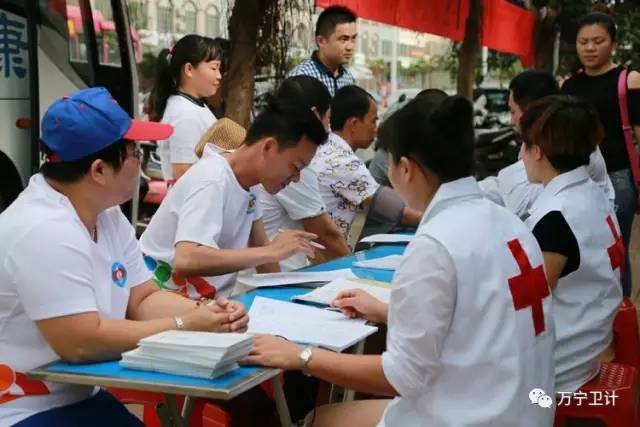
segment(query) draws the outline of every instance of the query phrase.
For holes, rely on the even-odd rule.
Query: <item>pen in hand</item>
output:
[[[323,245],[312,240],[308,240],[308,243],[312,246],[318,249],[322,250],[326,250],[327,248]],[[282,229],[278,229],[278,232],[281,233],[285,232],[287,230]]]

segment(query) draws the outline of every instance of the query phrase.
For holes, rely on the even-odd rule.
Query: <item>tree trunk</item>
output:
[[[465,37],[458,52],[458,59],[459,63],[457,85],[457,92],[471,100],[473,99],[473,88],[475,80],[475,68],[477,55],[480,47],[480,33],[482,18],[482,11],[481,0],[471,0],[469,14],[466,23]]]
[[[546,7],[537,11],[536,27],[534,35],[535,45],[535,68],[553,73],[554,71],[554,48],[556,36],[555,23],[557,16],[557,11],[551,7]]]
[[[256,66],[257,44],[257,37],[260,18],[264,13],[266,3],[273,0],[235,0],[229,27],[231,48],[228,71],[225,77],[225,95],[226,104],[225,115],[243,126],[248,127],[250,120],[250,111],[253,104],[254,86],[254,79]]]

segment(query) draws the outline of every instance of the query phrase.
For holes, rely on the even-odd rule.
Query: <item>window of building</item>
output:
[[[373,56],[379,56],[380,50],[379,45],[380,47],[380,38],[378,34],[377,33],[373,33],[370,43],[370,54]]]
[[[218,10],[215,6],[211,6],[206,10],[205,19],[206,35],[212,37],[217,37],[222,36],[220,29],[220,15]]]
[[[171,33],[173,30],[173,6],[170,4],[163,5],[159,5],[157,8],[157,28],[158,32],[163,33]]]
[[[135,29],[142,29],[147,28],[148,22],[148,1],[131,1],[127,2],[128,12],[131,26]]]
[[[392,56],[393,52],[393,48],[392,41],[387,40],[383,40],[382,43],[382,56]]]
[[[192,3],[185,3],[184,16],[184,32],[188,34],[192,34],[197,32],[197,13],[196,6]]]

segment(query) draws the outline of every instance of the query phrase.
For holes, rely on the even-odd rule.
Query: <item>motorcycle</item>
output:
[[[514,163],[518,160],[520,148],[520,142],[514,129],[506,119],[498,114],[490,112],[485,108],[486,100],[481,96],[474,103],[474,115],[475,141],[474,153],[476,162],[475,167],[475,177],[480,180],[492,175],[496,175],[501,169]]]

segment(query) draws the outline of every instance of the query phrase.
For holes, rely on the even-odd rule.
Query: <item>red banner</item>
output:
[[[469,10],[469,0],[348,0],[316,0],[316,5],[323,8],[333,5],[341,5],[347,7],[353,11],[361,18],[396,26],[416,31],[438,35],[460,41],[464,38],[465,26]]]
[[[517,6],[504,0],[483,0],[483,17],[481,37],[481,43],[485,46],[498,51],[512,53],[521,56],[530,56],[533,50],[533,37],[535,26],[535,16],[533,12]]]
[[[333,5],[341,5],[349,8],[362,18],[421,32],[443,36],[458,41],[464,40],[466,22],[469,12],[469,0],[316,0],[316,5],[323,8]],[[481,41],[483,45],[495,50],[531,58],[533,53],[533,37],[535,25],[535,16],[533,12],[517,6],[505,0],[483,0],[483,18],[481,34]]]

